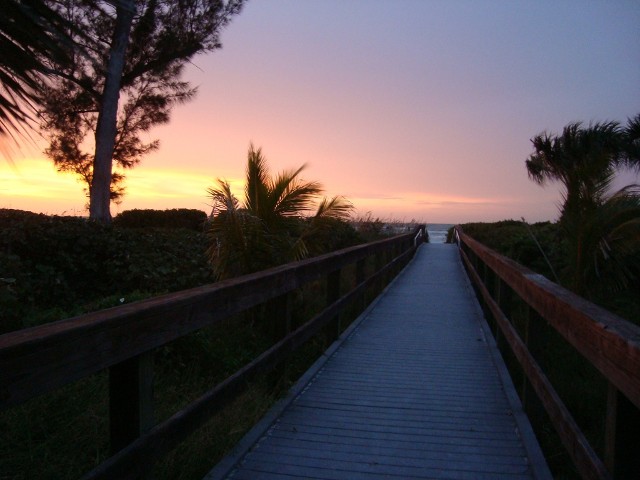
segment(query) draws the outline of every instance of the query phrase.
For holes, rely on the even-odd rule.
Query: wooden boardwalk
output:
[[[407,268],[298,383],[288,398],[279,403],[206,478],[210,480],[224,478],[241,480],[310,479],[504,479],[551,478],[463,269],[455,246],[444,244],[424,244]]]

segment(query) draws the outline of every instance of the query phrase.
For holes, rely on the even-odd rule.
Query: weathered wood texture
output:
[[[280,361],[290,352],[298,348],[325,326],[348,305],[355,301],[367,287],[376,282],[381,275],[385,275],[398,266],[406,263],[412,255],[413,250],[407,250],[347,294],[341,297],[320,313],[275,344],[241,369],[164,422],[157,425],[101,464],[85,476],[84,480],[113,479],[122,480],[139,478],[156,461],[166,455],[219,409],[247,388],[248,382],[257,375],[269,370]]]
[[[629,435],[625,423],[640,426],[640,328],[593,304],[491,250],[463,233],[457,226],[456,235],[469,273],[499,327],[498,334],[505,338],[547,413],[581,476],[594,479],[611,478],[615,472],[622,478],[627,478],[628,472],[638,468],[638,434]],[[495,289],[492,296],[487,279],[489,272],[497,277],[497,285],[503,283],[522,299],[545,321],[602,373],[610,384],[607,411],[603,413],[607,420],[605,446],[606,466],[593,449],[568,410],[499,305],[500,289]],[[619,391],[623,393],[622,404],[629,399],[624,419],[617,412]]]
[[[610,478],[609,473],[602,462],[586,439],[570,413],[547,378],[510,322],[493,299],[477,273],[473,268],[466,254],[462,252],[465,263],[469,268],[469,274],[476,285],[499,327],[500,336],[505,338],[533,388],[556,428],[563,443],[573,460],[582,477],[595,480]]]
[[[307,283],[367,257],[386,250],[397,243],[406,249],[414,243],[413,233],[390,239],[354,247],[311,259],[293,263],[226,281],[157,297],[61,321],[6,334],[0,336],[0,410],[19,403],[156,348],[185,335],[288,292]]]
[[[505,257],[494,252],[460,231],[460,240],[467,246],[519,296],[533,308],[606,377],[640,409],[640,328],[578,296],[558,285]]]
[[[272,367],[362,296],[365,290],[382,277],[396,272],[411,259],[419,242],[424,238],[424,226],[411,233],[350,248],[231,280],[172,294],[0,336],[0,409],[8,408],[41,394],[109,367],[111,448],[114,455],[86,475],[87,479],[133,479],[145,474],[157,459],[170,451],[238,393],[244,390],[249,379]],[[152,389],[153,364],[152,357],[155,348],[264,302],[284,313],[282,339],[247,365],[161,424],[154,425]],[[365,258],[389,251],[398,252],[396,256],[367,278],[358,278],[358,285],[340,298],[336,290],[327,308],[293,332],[289,332],[287,293],[321,277],[339,278],[341,269],[352,264],[361,265]]]
[[[535,439],[521,437],[520,432],[532,435],[508,378],[500,373],[504,369],[492,339],[485,334],[482,314],[464,273],[455,246],[434,244],[422,246],[411,263],[361,319],[360,323],[304,387],[281,415],[270,425],[261,424],[264,436],[251,432],[248,437],[258,439],[247,452],[223,461],[207,478],[259,479],[312,478],[326,479],[439,478],[550,478]]]

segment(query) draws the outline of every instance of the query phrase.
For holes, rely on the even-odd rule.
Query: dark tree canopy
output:
[[[52,60],[62,66],[70,60],[69,53],[73,48],[68,34],[74,27],[67,23],[42,0],[3,0],[0,18],[0,136],[6,137],[24,134],[34,120],[34,114],[38,104],[37,92],[44,76],[49,74],[48,65]]]
[[[49,142],[46,153],[61,171],[75,172],[86,182],[93,219],[109,221],[108,200],[119,200],[123,194],[124,169],[133,168],[147,154],[159,148],[158,140],[146,142],[140,136],[155,126],[169,122],[171,107],[193,98],[197,90],[180,78],[185,66],[196,54],[221,48],[219,36],[222,29],[241,8],[244,0],[120,0],[116,1],[84,0],[58,0],[49,4],[62,18],[79,27],[83,35],[71,35],[84,53],[74,53],[71,63],[63,64],[51,62],[50,67],[55,73],[54,79],[43,87],[42,129]],[[102,204],[102,218],[94,217],[93,203],[106,201],[106,206]],[[124,60],[120,74],[114,59],[119,52]],[[101,151],[100,144],[109,143],[110,135],[115,137],[111,148]],[[117,173],[112,173],[111,164],[121,168]],[[113,119],[109,118],[108,109],[113,111]]]
[[[574,290],[580,294],[586,294],[591,280],[604,278],[604,273],[608,271],[608,284],[624,286],[635,279],[636,271],[640,271],[637,258],[640,251],[640,186],[633,184],[614,192],[610,191],[619,166],[640,170],[640,158],[638,150],[640,115],[635,115],[624,127],[616,122],[593,123],[586,126],[579,122],[568,124],[560,134],[541,133],[532,139],[534,151],[526,161],[526,167],[530,178],[541,185],[554,181],[560,182],[563,186],[560,225],[567,244],[567,253]]]

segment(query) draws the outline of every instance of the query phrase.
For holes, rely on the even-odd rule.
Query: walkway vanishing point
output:
[[[401,274],[303,377],[292,390],[236,447],[234,451],[210,472],[207,479],[358,479],[505,479],[550,478],[550,474],[461,263],[457,247],[449,244],[424,244]]]

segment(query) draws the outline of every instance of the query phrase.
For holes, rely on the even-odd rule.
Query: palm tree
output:
[[[26,134],[40,101],[38,95],[44,77],[49,74],[48,61],[54,61],[64,66],[70,60],[70,53],[75,48],[66,32],[76,28],[65,21],[42,0],[5,0],[2,5],[3,13],[0,17],[0,135],[13,137]]]
[[[625,150],[627,161],[627,165],[640,171],[640,114],[637,114],[636,116],[628,120],[628,122],[624,132],[626,137],[626,146]]]
[[[599,203],[598,195],[603,192],[596,187],[600,182],[614,173],[616,167],[623,162],[623,142],[624,136],[618,122],[596,123],[584,128],[579,121],[566,126],[560,136],[544,133],[538,135],[531,140],[535,151],[526,162],[529,178],[542,185],[550,181],[560,181],[565,188],[564,201],[561,212],[561,221],[567,217],[579,215],[581,211]]]
[[[251,145],[248,154],[244,203],[240,202],[234,195],[228,182],[219,178],[217,187],[206,190],[213,200],[213,208],[209,231],[212,241],[209,254],[216,276],[221,279],[249,273],[291,261],[305,258],[317,250],[316,235],[330,226],[332,221],[348,219],[352,208],[351,204],[342,197],[324,199],[315,207],[315,203],[323,189],[318,182],[306,182],[299,177],[305,166],[296,170],[284,171],[271,179],[266,162],[260,148],[256,149]],[[307,216],[315,208],[315,215]]]
[[[560,225],[568,242],[570,271],[574,289],[577,293],[584,294],[587,280],[602,271],[602,261],[621,257],[612,250],[617,246],[619,252],[625,251],[636,237],[633,233],[638,220],[637,191],[633,184],[611,195],[610,188],[618,168],[622,166],[637,168],[640,164],[634,149],[634,128],[640,116],[636,116],[625,130],[616,122],[596,123],[585,127],[579,122],[568,124],[559,136],[543,133],[533,138],[534,153],[526,160],[526,167],[530,178],[541,185],[551,181],[560,181],[564,188],[560,220]],[[623,236],[630,241],[620,241]]]
[[[621,290],[630,286],[640,273],[640,266],[638,262],[640,254],[640,187],[634,184],[629,185],[606,197],[590,217],[585,220],[583,242],[583,249],[584,255],[589,257],[583,262],[583,269],[581,276],[584,280],[584,286],[587,291],[590,285],[610,287],[611,290]],[[604,279],[608,280],[605,282],[597,281]],[[587,292],[591,294],[596,292]]]

